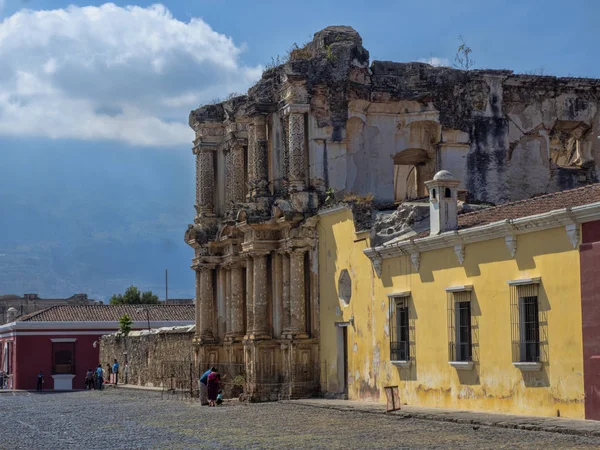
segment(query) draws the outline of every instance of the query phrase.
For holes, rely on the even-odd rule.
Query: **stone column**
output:
[[[283,290],[282,294],[283,314],[283,331],[285,335],[290,332],[291,323],[290,318],[290,261],[289,254],[284,252],[281,256],[282,264],[282,282]]]
[[[304,261],[305,249],[298,249],[291,252],[290,257],[290,320],[291,324],[290,328],[291,334],[301,337],[307,337],[306,326],[306,314],[305,291],[305,270]]]
[[[202,295],[201,272],[196,269],[195,274],[196,281],[195,288],[195,336],[197,340],[200,336],[201,332],[202,310]]]
[[[231,186],[231,200],[233,203],[244,202],[246,193],[245,176],[246,169],[245,166],[244,147],[240,145],[236,145],[231,151],[231,175],[232,179]]]
[[[243,336],[244,332],[243,325],[243,300],[244,296],[243,291],[244,285],[242,265],[238,264],[234,264],[231,268],[231,312],[230,316],[231,318],[231,334],[234,338]]]
[[[227,210],[231,207],[233,200],[233,169],[232,165],[233,159],[233,154],[231,150],[227,150],[224,154],[224,158],[225,186],[225,210]]]
[[[253,259],[253,308],[253,324],[252,333],[254,338],[264,338],[269,336],[268,327],[268,314],[267,271],[267,264],[266,253],[255,253]]]
[[[229,266],[224,267],[225,287],[225,313],[224,315],[225,319],[225,336],[228,337],[231,333],[231,270]]]
[[[213,328],[213,268],[209,266],[200,267],[200,276],[201,280],[200,285],[200,306],[201,310],[200,321],[200,332],[199,336],[201,340],[214,341]]]
[[[214,171],[214,152],[216,148],[212,146],[204,146],[200,145],[194,149],[196,156],[196,197],[197,209],[200,216],[214,216],[214,190],[215,186]]]
[[[251,199],[255,184],[256,183],[254,171],[254,161],[256,150],[256,136],[254,123],[250,122],[247,126],[248,151],[247,172],[247,181],[248,179],[247,188],[246,199]]]
[[[305,190],[305,140],[304,113],[292,112],[289,116],[289,175],[290,181],[289,185],[292,192],[298,192]]]
[[[265,116],[261,115],[253,117],[253,123],[249,125],[248,131],[249,151],[249,166],[250,183],[252,190],[251,194],[253,198],[268,195],[268,171],[267,150],[266,127],[266,121]]]
[[[254,283],[253,259],[251,256],[247,256],[246,277],[246,326],[245,335],[247,339],[251,336],[254,322],[253,317],[253,304],[254,294],[253,281]]]
[[[272,322],[272,332],[274,338],[281,338],[283,327],[283,303],[282,294],[283,290],[282,285],[282,256],[280,252],[272,253]]]

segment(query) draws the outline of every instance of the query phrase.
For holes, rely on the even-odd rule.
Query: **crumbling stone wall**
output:
[[[115,358],[120,362],[121,368],[120,381],[125,382],[125,375],[124,371],[126,360],[129,367],[128,383],[141,386],[157,387],[162,386],[170,388],[171,375],[188,381],[190,364],[194,364],[194,354],[192,340],[194,335],[193,331],[183,333],[165,333],[137,336],[121,337],[114,335],[103,336],[100,341],[100,361],[105,368],[107,364],[112,364]],[[197,383],[194,375],[192,382]]]

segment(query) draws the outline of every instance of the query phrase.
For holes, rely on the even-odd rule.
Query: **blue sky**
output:
[[[301,44],[326,25],[351,25],[360,33],[372,59],[404,61],[427,60],[451,64],[458,43],[457,36],[462,34],[472,49],[476,67],[533,71],[562,76],[600,77],[597,43],[600,2],[591,0],[555,1],[377,1],[305,1],[301,2],[200,0],[161,3],[147,2],[77,2],[0,0],[0,294],[32,292],[48,297],[84,292],[103,300],[133,283],[164,295],[164,269],[169,268],[171,297],[193,297],[193,275],[189,267],[192,251],[183,242],[183,232],[193,216],[194,180],[191,131],[187,126],[187,113],[202,103],[226,96],[231,91],[244,92],[260,75],[263,65],[295,43]]]

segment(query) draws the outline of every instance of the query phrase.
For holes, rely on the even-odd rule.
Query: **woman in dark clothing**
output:
[[[215,406],[215,402],[217,398],[220,387],[220,376],[217,370],[213,369],[208,377],[207,387],[208,393],[209,406]]]

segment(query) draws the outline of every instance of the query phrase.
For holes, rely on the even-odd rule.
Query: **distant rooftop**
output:
[[[23,322],[52,322],[56,321],[73,322],[85,322],[118,321],[120,317],[126,314],[134,321],[145,321],[149,319],[151,321],[195,321],[195,309],[194,305],[57,305],[19,317],[16,321]],[[141,309],[148,309],[148,314],[144,311],[138,311]]]

